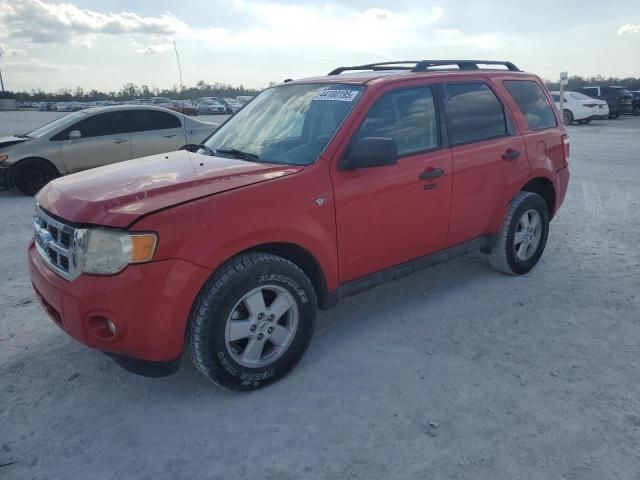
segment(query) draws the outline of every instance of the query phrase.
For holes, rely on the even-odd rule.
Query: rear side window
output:
[[[382,137],[391,138],[396,141],[398,156],[404,156],[434,148],[439,145],[437,120],[432,88],[427,86],[418,88],[404,89],[388,93],[379,98],[368,112],[355,138],[355,140],[366,137]]]
[[[175,116],[169,113],[155,110],[129,110],[131,127],[131,132],[137,132],[155,130],[159,130],[177,128],[181,128],[180,120]]]
[[[69,133],[74,130],[80,130],[82,138],[88,138],[95,137],[128,133],[128,125],[125,111],[118,111],[94,115],[76,123],[54,136],[51,140],[67,140]]]
[[[484,140],[509,135],[503,106],[490,88],[485,83],[466,83],[462,84],[445,84],[445,95],[447,103],[449,134],[453,144],[458,144]]]
[[[535,130],[550,128],[557,126],[556,119],[550,104],[542,89],[537,82],[529,80],[507,80],[502,83],[518,105],[530,129]]]

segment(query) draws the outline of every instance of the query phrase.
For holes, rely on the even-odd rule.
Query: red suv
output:
[[[488,254],[490,264],[504,273],[521,274],[533,269],[545,249],[550,221],[562,203],[568,186],[569,143],[562,121],[539,77],[522,72],[510,62],[456,60],[382,63],[338,68],[326,76],[287,82],[264,91],[205,141],[197,152],[181,151],[138,159],[56,179],[39,192],[29,259],[32,282],[43,306],[57,324],[78,341],[108,354],[123,367],[146,376],[174,373],[187,344],[196,368],[220,386],[237,390],[257,389],[282,377],[299,361],[311,340],[317,308],[327,309],[344,297],[477,249]]]

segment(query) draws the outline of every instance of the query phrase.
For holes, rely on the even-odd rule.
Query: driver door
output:
[[[351,143],[365,137],[382,137],[395,139],[399,159],[395,165],[347,170],[333,169],[333,173],[340,272],[340,282],[344,283],[377,271],[438,251],[444,247],[448,228],[450,207],[452,162],[450,150],[441,146],[434,90],[428,86],[419,86],[412,88],[396,89],[382,94],[368,111],[358,130],[352,138]]]

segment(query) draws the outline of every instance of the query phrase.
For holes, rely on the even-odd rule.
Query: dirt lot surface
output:
[[[470,255],[350,298],[331,311],[320,314],[316,334],[307,354],[291,375],[271,387],[249,394],[234,394],[219,389],[200,376],[187,361],[175,376],[159,379],[142,378],[123,371],[104,356],[75,342],[49,320],[33,295],[26,271],[25,251],[31,235],[32,198],[0,191],[0,283],[0,479],[219,479],[242,478],[281,479],[400,479],[545,480],[640,479],[640,118],[626,118],[570,127],[572,179],[566,203],[552,224],[548,247],[536,270],[517,278],[491,271],[483,254]],[[0,124],[5,130],[8,114],[1,114]]]

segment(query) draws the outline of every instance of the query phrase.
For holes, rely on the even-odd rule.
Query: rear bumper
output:
[[[191,307],[201,287],[210,275],[210,271],[182,260],[175,259],[139,265],[131,265],[115,276],[96,276],[82,275],[72,282],[66,281],[47,267],[31,241],[28,252],[31,281],[41,304],[56,324],[72,337],[89,347],[111,354],[117,354],[119,359],[126,358],[151,362],[171,363],[180,358],[184,347],[185,331]],[[115,327],[115,334],[106,329],[107,321],[111,321]]]

